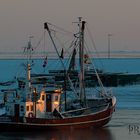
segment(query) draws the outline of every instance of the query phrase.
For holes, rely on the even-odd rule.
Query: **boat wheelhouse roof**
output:
[[[57,89],[53,90],[46,90],[45,93],[48,94],[61,93],[62,93],[64,92],[60,89]]]

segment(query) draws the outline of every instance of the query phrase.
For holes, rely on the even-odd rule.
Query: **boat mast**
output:
[[[66,90],[67,84],[67,78],[68,74],[67,76],[67,71],[65,66],[60,55],[59,54],[57,47],[53,38],[50,30],[48,26],[48,24],[46,21],[44,24],[44,30],[45,28],[48,32],[50,38],[52,42],[58,57],[64,70],[64,88],[63,86],[64,90],[64,92],[65,98],[64,96],[65,102],[65,112],[67,109],[67,94]]]
[[[86,105],[86,100],[85,91],[84,76],[84,35],[85,23],[87,22],[80,20],[83,18],[79,17],[79,24],[78,22],[79,28],[79,59],[80,69],[80,73],[79,77],[80,75],[79,79],[80,93],[80,98],[81,104],[84,108]]]
[[[32,49],[31,38],[34,38],[31,36],[30,35],[28,45],[26,49],[27,49],[27,83],[26,81],[27,85],[27,100],[31,100],[31,64],[30,64]]]

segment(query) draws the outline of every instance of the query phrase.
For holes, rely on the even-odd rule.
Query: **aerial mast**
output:
[[[26,47],[27,55],[27,65],[26,63],[27,67],[27,92],[28,90],[27,95],[27,99],[30,100],[31,100],[31,63],[30,65],[31,58],[31,54],[33,49],[32,48],[31,38],[32,40],[33,36],[32,36],[29,37],[28,46]]]
[[[83,18],[79,17],[79,24],[78,22],[79,28],[79,57],[80,71],[79,83],[80,89],[80,98],[81,104],[82,106],[86,106],[86,100],[85,91],[84,76],[84,35],[85,23],[87,22],[80,20]]]

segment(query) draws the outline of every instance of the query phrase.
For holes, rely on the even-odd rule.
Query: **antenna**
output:
[[[112,34],[110,32],[108,35],[108,58],[110,58],[110,54],[111,44],[111,38]]]

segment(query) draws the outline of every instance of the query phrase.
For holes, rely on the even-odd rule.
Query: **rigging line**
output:
[[[78,93],[73,84],[71,79],[70,78],[69,73],[68,75],[68,79],[70,83],[71,87],[74,92],[74,93],[79,99]]]
[[[14,75],[15,75],[16,78],[21,76],[22,75],[26,74],[25,73],[25,71],[21,66],[20,64],[17,68],[18,72],[17,70]]]
[[[68,49],[72,46],[70,46],[66,51],[66,48],[64,44],[68,43],[69,39],[67,42],[63,43],[62,42],[59,38],[59,37],[55,35],[54,38],[55,36],[55,38],[59,43],[62,49],[63,47],[65,50],[65,54],[68,54],[68,57],[70,53]],[[67,61],[64,63],[66,67],[68,65],[68,61]],[[73,42],[75,40],[71,41]],[[74,39],[75,39],[75,38],[74,37]],[[71,44],[72,44],[72,43],[71,43]]]
[[[99,56],[100,56],[98,52],[96,47],[95,42],[89,29],[87,25],[86,28],[88,32],[90,38],[93,46],[98,55]]]
[[[98,82],[99,84],[102,88],[102,90],[106,96],[106,91],[101,80],[99,75],[93,62],[89,56],[89,58],[90,60],[94,70],[97,77]],[[88,49],[88,48],[87,47],[87,49]]]
[[[56,69],[56,67],[59,69],[61,69],[62,66],[61,65],[59,62],[59,60],[55,59],[54,59],[50,61],[51,63],[48,63],[48,66],[49,70],[54,69]],[[56,62],[53,62],[54,60]],[[52,62],[51,62],[51,61],[52,61]]]
[[[77,44],[78,38],[75,38],[75,36],[69,47],[70,49],[73,45]],[[76,40],[75,41],[75,39],[76,39]]]
[[[77,39],[78,41],[77,37],[75,41],[75,38],[74,38],[71,43],[67,50],[65,51],[68,55],[69,57],[68,58],[68,62],[67,60],[66,66],[69,65],[72,54],[72,52],[71,54],[69,50],[73,47],[76,48],[77,46],[76,47],[77,43]],[[73,49],[72,50],[73,52]]]
[[[69,63],[71,62],[69,62],[71,58],[72,55],[73,54],[68,51],[70,50],[65,50],[65,55],[67,52],[68,55],[66,63],[65,62],[66,68],[67,70],[68,67],[66,66],[69,66]],[[66,60],[66,59],[65,58],[65,60]]]
[[[46,35],[46,31],[44,31],[43,40],[43,55],[44,59],[42,60],[44,61],[43,64],[44,62],[43,67],[43,73],[47,72],[46,71],[46,66],[47,64],[45,63],[49,63],[46,61],[49,61],[45,59],[47,59],[47,56],[45,52],[46,41],[45,43],[46,39],[45,41]]]
[[[87,54],[89,54],[90,50],[88,46],[86,41],[84,40],[86,46],[85,50],[86,49]],[[91,58],[90,56],[90,60],[91,62]],[[103,66],[101,62],[102,68]],[[93,55],[92,58],[94,58]],[[92,55],[91,52],[90,54]]]
[[[66,64],[66,66],[69,65],[72,54],[72,53],[69,52],[69,50],[72,46],[74,40],[73,40],[70,45],[70,47],[66,50],[65,51],[68,55],[68,60]]]
[[[58,41],[62,47],[63,48],[65,48],[65,54],[69,54],[68,55],[70,59],[70,51],[69,51],[71,47],[72,49],[72,45],[75,45],[78,39],[76,37],[76,42],[75,40],[75,36],[71,43],[69,47],[68,48],[67,50],[64,44],[68,42],[68,41],[64,43],[62,43],[60,39],[56,36],[55,37]],[[68,61],[67,60],[65,64],[68,65]],[[68,58],[68,60],[69,60],[69,59]]]
[[[57,30],[51,29],[50,30],[50,31],[61,34],[61,35],[66,36],[66,35],[68,36],[72,36],[74,35],[67,34],[63,32]]]
[[[67,64],[65,65],[68,65],[67,71],[68,70],[71,58],[72,54],[70,54],[68,58]]]
[[[48,27],[48,23],[46,21],[45,25],[46,27],[45,28],[48,32],[49,36],[51,40],[55,50],[60,61],[62,66],[63,66],[64,70],[66,70],[65,66],[62,60],[59,55],[59,52],[56,45],[54,40],[52,36],[50,28]]]
[[[71,62],[72,53],[70,53],[68,59],[67,63],[65,64],[69,66],[68,67],[69,69],[70,60]],[[66,53],[69,53],[69,51],[67,49],[68,52]],[[75,46],[75,48],[76,48],[76,47]],[[73,53],[73,50],[72,51]]]
[[[40,39],[37,44],[34,48],[35,51],[39,46],[41,42],[44,38],[46,36],[44,36],[46,33],[46,31],[44,31]]]
[[[47,23],[45,23],[45,28],[48,32],[50,38],[55,49],[57,54],[62,66],[63,66],[64,71],[66,71],[66,68],[62,60],[59,55],[59,53],[57,49],[56,45],[52,37],[51,32],[49,28]],[[70,83],[71,84],[72,84],[71,86],[73,87],[73,84],[74,83],[72,83],[70,78],[68,74],[67,75],[67,71],[66,73],[67,77]],[[76,94],[75,91],[76,90],[73,90],[75,94]]]
[[[64,32],[69,34],[74,35],[74,33],[64,29],[64,28],[57,26],[51,23],[47,22],[48,24]]]
[[[65,44],[64,46],[65,43],[62,43],[60,39],[56,36],[54,36],[58,41],[60,44],[61,48],[65,48]]]
[[[97,71],[93,62],[91,61],[92,64],[95,71],[95,73],[97,77],[99,84],[101,87],[104,94],[106,95],[106,91],[101,80],[99,75]]]
[[[90,38],[93,46],[96,52],[98,58],[100,58],[100,55],[98,51],[94,40],[92,34],[89,29],[88,27],[89,25],[87,22],[88,26],[86,26],[86,28],[88,32]],[[101,66],[103,67],[103,63],[100,61]]]
[[[44,41],[44,59],[46,57],[45,52],[45,51],[46,41],[45,43],[46,39],[45,41],[46,35],[46,31],[44,31],[44,39],[43,37]]]
[[[74,39],[72,42],[73,44],[72,43],[68,49],[74,47],[72,48],[78,49],[76,48],[79,47],[79,44],[77,43],[78,41],[77,37],[74,43]],[[69,55],[68,63],[70,63],[71,59],[72,53],[70,55],[69,50],[67,50],[67,52]],[[73,51],[74,49],[71,50]],[[73,46],[72,47],[72,45],[73,45]]]
[[[77,38],[75,42],[75,38],[74,38],[67,50],[65,51],[67,54],[71,54],[69,53],[69,49],[70,49],[74,46],[76,46],[77,42],[78,39]]]

